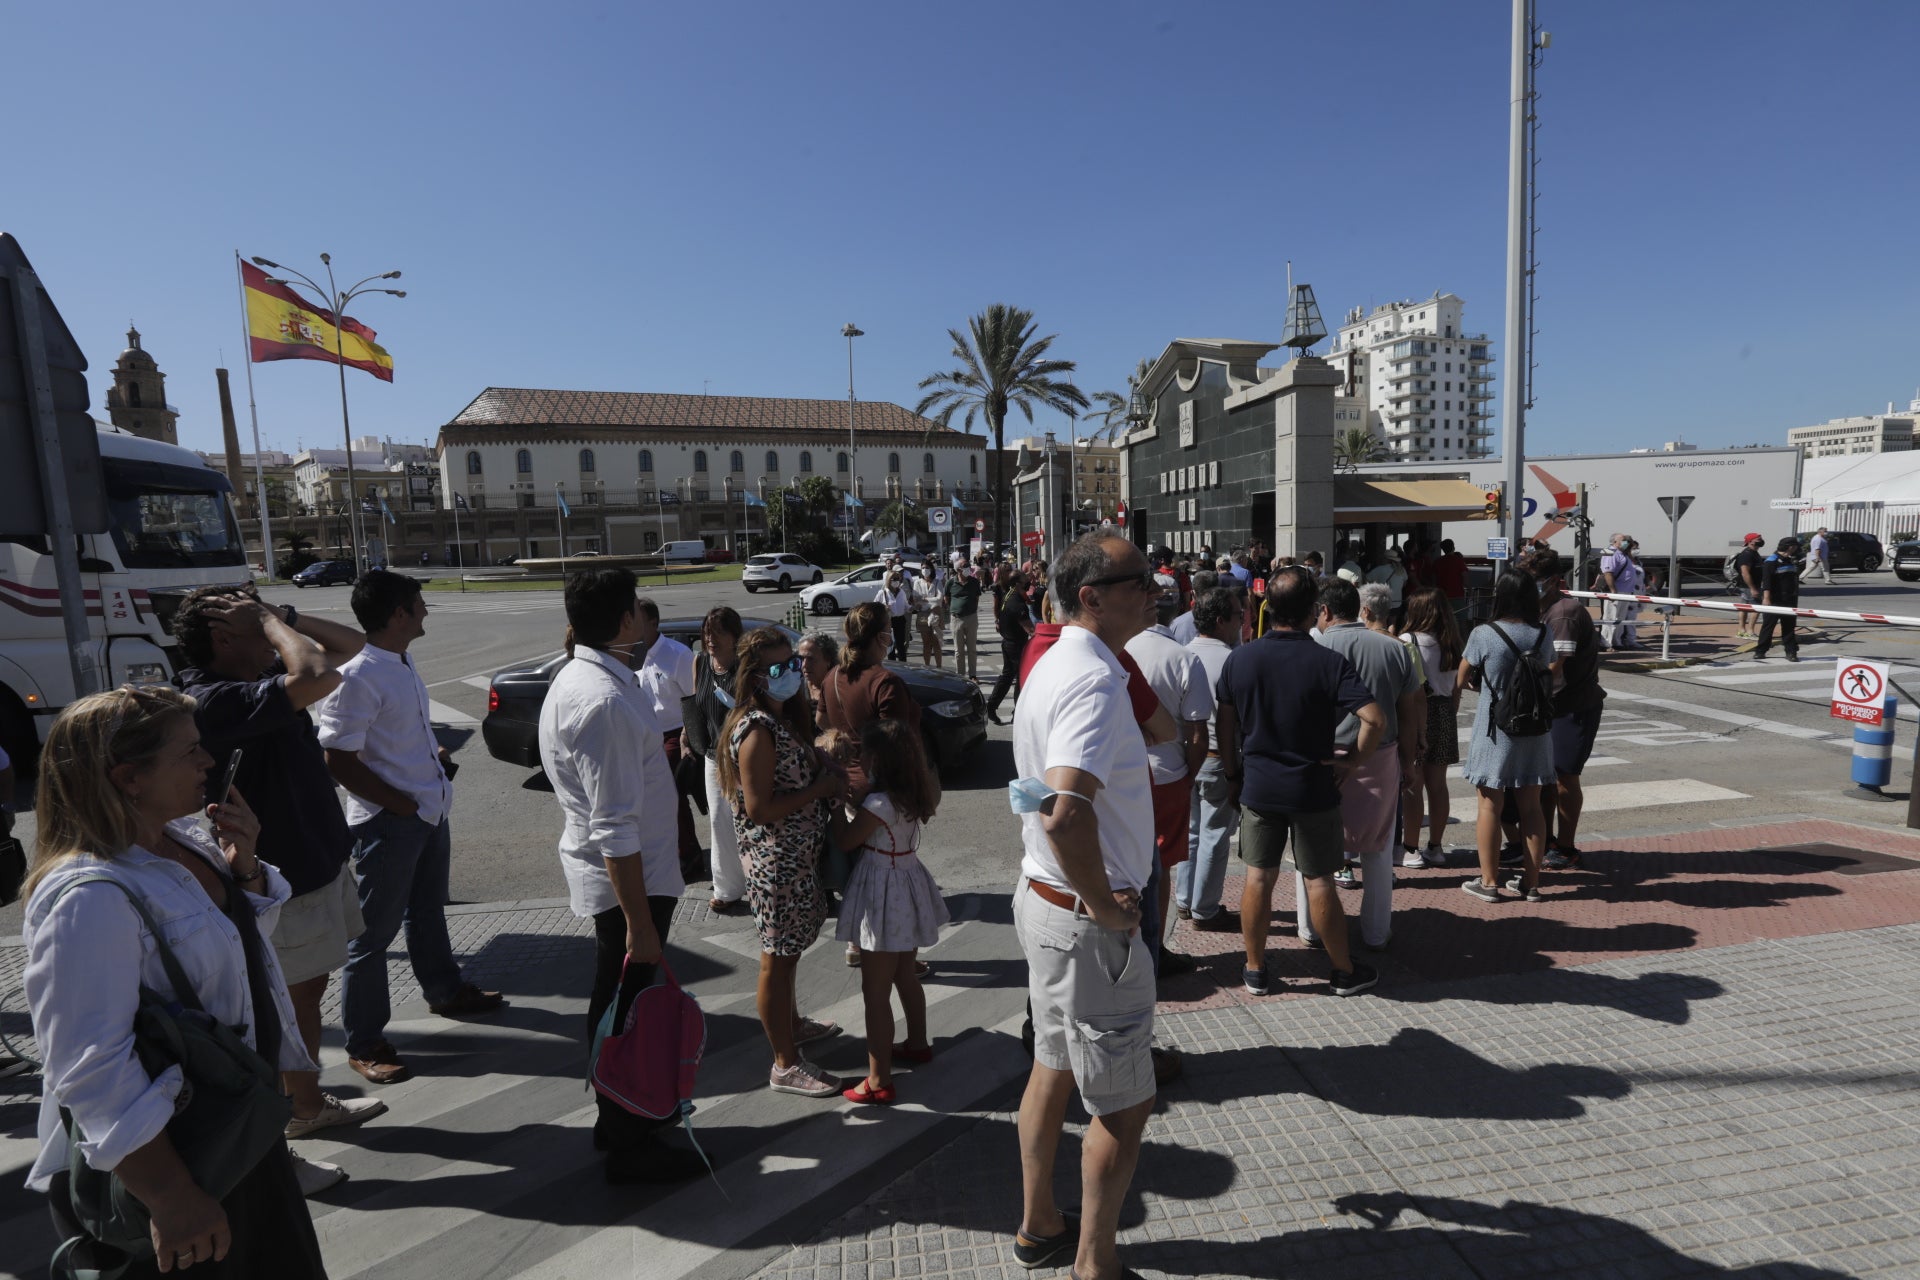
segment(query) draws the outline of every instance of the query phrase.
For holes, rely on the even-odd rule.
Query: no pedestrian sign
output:
[[[1836,659],[1836,676],[1831,698],[1831,716],[1861,725],[1878,726],[1883,723],[1885,698],[1890,678],[1890,664],[1883,662]]]

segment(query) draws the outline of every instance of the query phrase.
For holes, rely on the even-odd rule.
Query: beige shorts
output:
[[[1156,988],[1153,961],[1138,930],[1127,936],[1101,927],[1082,915],[1044,900],[1027,888],[1023,879],[1014,890],[1015,927],[1029,967],[1029,990],[1036,1062],[1052,1070],[1071,1071],[1088,1114],[1096,1116],[1118,1112],[1155,1097],[1156,1089],[1151,1050]]]
[[[363,931],[364,923],[359,904],[357,884],[349,860],[330,884],[290,899],[281,910],[272,940],[286,983],[293,985],[323,976],[343,966],[347,958],[347,943]]]

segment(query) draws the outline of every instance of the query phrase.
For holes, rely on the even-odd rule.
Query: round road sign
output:
[[[984,532],[986,528],[986,523],[984,519],[976,519],[973,527],[976,532]]]

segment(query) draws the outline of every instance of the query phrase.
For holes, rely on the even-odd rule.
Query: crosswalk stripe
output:
[[[475,717],[435,700],[429,700],[429,713],[432,723],[453,726],[468,726],[477,725],[480,721]]]
[[[1841,740],[1828,731],[1726,711],[1693,703],[1609,689],[1609,699],[1680,712],[1716,722],[1806,741],[1833,742]]]
[[[1666,805],[1748,799],[1747,794],[1688,778],[1677,778],[1606,784],[1584,788],[1583,814]]]

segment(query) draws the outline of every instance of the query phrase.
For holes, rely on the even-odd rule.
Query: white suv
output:
[[[800,586],[822,582],[824,575],[823,570],[797,555],[785,552],[751,556],[743,566],[741,580],[747,591],[754,594],[763,586],[785,592]]]

